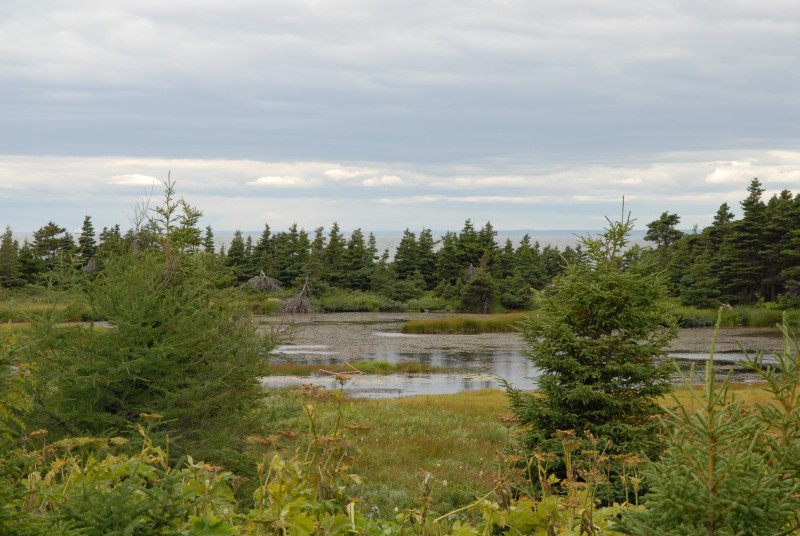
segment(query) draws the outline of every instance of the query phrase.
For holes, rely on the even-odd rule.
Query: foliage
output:
[[[377,312],[386,299],[379,295],[373,293],[361,291],[336,290],[330,292],[324,296],[316,299],[314,303],[317,308],[324,312]]]
[[[271,342],[256,337],[249,313],[242,306],[234,289],[217,290],[222,272],[205,256],[173,256],[170,262],[159,252],[117,257],[107,263],[102,276],[86,284],[83,296],[94,315],[106,319],[114,329],[97,326],[57,327],[58,316],[41,317],[25,335],[22,351],[26,360],[39,364],[42,378],[38,390],[39,403],[37,414],[41,426],[72,435],[120,434],[142,413],[161,414],[177,436],[178,445],[191,445],[203,455],[236,441],[236,436],[244,433],[262,390],[257,379],[267,372],[266,352]],[[227,429],[225,434],[210,434],[210,430]]]
[[[523,336],[530,349],[529,358],[542,370],[536,395],[506,387],[513,412],[529,429],[527,445],[537,451],[556,456],[561,461],[554,466],[560,475],[566,470],[557,434],[562,430],[587,431],[577,438],[585,444],[589,437],[598,438],[601,451],[610,456],[635,454],[655,455],[659,448],[657,416],[661,414],[657,399],[671,389],[670,379],[671,367],[654,359],[665,356],[667,343],[675,336],[677,329],[669,304],[665,299],[664,279],[641,262],[627,263],[627,238],[634,224],[629,216],[621,221],[612,222],[601,237],[582,239],[588,263],[571,263],[564,274],[556,278],[542,296],[540,311],[523,322]],[[609,469],[612,478],[610,498],[619,498],[622,467],[616,462]]]
[[[796,339],[784,323],[785,350],[776,356],[774,365],[766,363],[760,353],[750,360],[750,365],[766,383],[764,387],[770,398],[767,404],[757,404],[754,410],[743,406],[730,392],[728,377],[718,386],[715,381],[713,351],[706,365],[705,388],[699,396],[695,390],[689,404],[684,404],[671,414],[672,429],[664,455],[645,470],[650,491],[644,496],[645,510],[625,513],[618,529],[625,533],[641,535],[657,533],[681,535],[721,534],[791,534],[800,529],[800,510],[798,459],[800,443],[800,355]]]

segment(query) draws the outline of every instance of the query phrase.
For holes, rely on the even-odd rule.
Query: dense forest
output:
[[[199,228],[202,213],[180,200],[173,212],[157,215],[175,235],[172,240],[187,252],[214,256],[219,262],[231,268],[240,284],[264,272],[285,287],[301,288],[307,281],[315,296],[322,296],[334,289],[371,293],[383,297],[387,309],[427,295],[464,311],[487,312],[493,309],[527,309],[533,291],[543,288],[571,262],[584,262],[581,248],[543,246],[527,234],[515,245],[510,239],[499,245],[491,222],[478,228],[468,219],[459,233],[449,232],[436,239],[430,229],[405,230],[393,256],[386,250],[379,252],[374,234],[355,229],[347,238],[337,223],[308,232],[294,223],[288,230],[274,233],[267,223],[256,240],[237,230],[229,244],[217,249],[212,227]],[[800,300],[800,198],[786,190],[764,202],[762,183],[753,179],[741,204],[742,218],[736,219],[728,204],[723,202],[709,227],[687,233],[679,230],[680,215],[667,212],[648,224],[645,238],[653,247],[633,248],[628,257],[649,258],[653,270],[667,272],[671,294],[687,305],[710,308],[720,303],[741,304],[769,302],[781,307],[796,306]],[[21,244],[13,239],[12,228],[7,226],[0,242],[0,287],[15,288],[41,283],[53,269],[67,267],[90,272],[101,271],[106,260],[122,252],[158,248],[153,220],[135,224],[124,233],[118,225],[96,232],[90,216],[86,216],[77,240],[61,225],[50,221]]]

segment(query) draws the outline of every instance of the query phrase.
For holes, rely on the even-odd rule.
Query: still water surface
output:
[[[396,345],[388,344],[382,347],[381,340],[419,337],[423,336],[377,331],[363,336],[372,337],[370,353],[358,357],[363,360],[385,361],[391,363],[415,362],[447,370],[442,373],[367,375],[354,375],[342,386],[335,378],[323,373],[310,376],[271,376],[263,379],[264,385],[270,387],[288,387],[311,383],[331,390],[342,388],[351,396],[377,398],[438,394],[450,394],[464,391],[502,387],[499,378],[503,378],[514,387],[526,390],[534,389],[539,372],[521,351],[494,351],[479,347],[472,351],[445,349],[429,349],[411,352],[398,351]],[[347,358],[341,353],[324,344],[282,345],[275,350],[273,360],[316,365],[328,370],[336,370]],[[740,353],[719,353],[715,359],[717,372],[721,375],[731,373],[736,381],[753,381],[753,377],[740,362],[745,356]],[[701,374],[709,354],[695,353],[671,354],[683,376],[687,376],[692,367]],[[676,373],[676,379],[681,382],[680,375]]]

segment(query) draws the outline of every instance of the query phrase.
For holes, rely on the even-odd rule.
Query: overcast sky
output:
[[[467,218],[503,229],[599,229],[606,215],[619,215],[622,196],[642,228],[664,211],[678,212],[685,228],[708,225],[722,201],[737,209],[750,180],[757,175],[771,194],[786,188],[800,194],[800,3],[796,0],[652,1],[630,0],[361,0],[102,0],[1,0],[0,11],[0,223],[21,231],[35,230],[51,219],[70,229],[79,228],[85,214],[91,215],[97,228],[119,223],[126,228],[135,203],[170,173],[180,194],[206,214],[201,223],[219,230],[260,230],[266,221],[277,231],[295,222],[309,229],[337,221],[344,230],[459,229]]]

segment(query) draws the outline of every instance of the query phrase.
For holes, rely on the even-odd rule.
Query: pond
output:
[[[292,336],[290,341],[278,347],[273,354],[272,361],[315,366],[335,373],[344,362],[369,361],[382,361],[394,364],[412,362],[443,370],[436,373],[351,375],[343,386],[333,376],[321,372],[308,376],[270,376],[262,380],[267,387],[290,387],[310,383],[330,389],[342,389],[352,396],[376,398],[455,393],[462,391],[502,387],[498,378],[503,378],[514,387],[526,390],[535,389],[538,371],[525,356],[526,345],[517,333],[468,335],[410,335],[399,333],[399,329],[408,318],[430,317],[422,314],[385,314],[351,313],[350,314],[312,315],[303,318],[291,327]],[[742,352],[731,352],[731,346],[725,346],[726,352],[716,354],[716,369],[721,377],[731,371],[735,381],[753,381],[754,377],[740,362],[745,356]],[[670,354],[685,376],[694,364],[697,377],[700,382],[709,351],[686,351],[700,347],[685,343]],[[691,337],[700,339],[707,334],[692,330]],[[275,320],[261,319],[265,326]],[[759,335],[757,342],[770,340]]]

